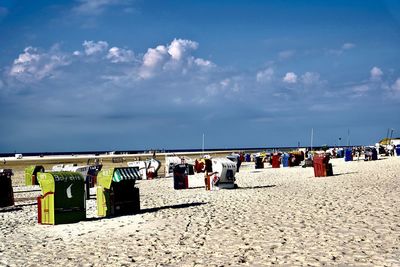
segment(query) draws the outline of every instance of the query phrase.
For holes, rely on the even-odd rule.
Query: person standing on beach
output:
[[[211,190],[211,176],[215,174],[212,169],[212,161],[209,159],[204,159],[205,168],[204,172],[205,172],[204,180],[205,178],[205,186],[206,190]]]
[[[204,174],[205,173],[204,177],[205,187],[206,190],[210,190],[210,176],[208,175],[208,171],[206,170],[205,170]]]

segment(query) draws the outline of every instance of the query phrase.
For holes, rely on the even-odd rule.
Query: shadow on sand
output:
[[[276,185],[267,185],[265,186],[261,186],[245,187],[239,187],[236,189],[256,189],[271,188],[276,187]]]
[[[190,187],[186,189],[205,189],[205,186],[198,186],[194,187]]]
[[[158,211],[166,209],[178,209],[185,208],[194,207],[202,205],[207,204],[207,202],[194,202],[192,203],[188,203],[173,205],[169,205],[160,207],[150,208],[141,209],[140,211],[136,213],[126,214],[115,216],[110,217],[92,218],[86,218],[85,222],[86,221],[94,221],[106,219],[110,219],[118,217],[134,215],[141,214],[158,212]]]
[[[29,206],[33,206],[37,205],[37,202],[33,202],[35,203],[18,204],[14,205],[15,206],[4,207],[0,207],[0,213],[2,212],[6,212],[17,211],[22,210],[23,207]]]
[[[207,204],[206,202],[194,202],[192,203],[187,203],[174,205],[170,205],[159,207],[152,208],[142,209],[137,213],[140,214],[157,212],[161,210],[168,209],[178,209],[185,208],[194,207],[202,205]]]
[[[17,208],[21,208],[27,206],[33,206],[37,205],[37,202],[35,202],[33,203],[20,204],[14,206]]]
[[[346,175],[351,174],[356,174],[360,172],[347,172],[345,173],[334,173],[333,175],[329,176],[318,176],[320,177],[312,176],[311,176],[306,177],[310,179],[319,178],[328,178],[338,176]]]
[[[333,176],[338,176],[350,174],[356,174],[359,172],[347,172],[345,173],[339,173],[335,174],[334,172]]]
[[[9,207],[1,207],[0,209],[0,213],[4,212],[8,212],[22,210],[22,207],[16,206],[11,206]]]

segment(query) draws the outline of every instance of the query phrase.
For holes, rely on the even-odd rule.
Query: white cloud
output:
[[[46,77],[52,76],[55,72],[56,69],[62,66],[68,65],[69,61],[67,57],[55,49],[51,49],[49,52],[45,53],[38,52],[37,48],[30,47],[26,47],[23,53],[20,54],[17,59],[15,59],[8,73],[9,76],[21,81],[28,82],[39,81]]]
[[[150,48],[149,48],[147,52],[143,57],[143,65],[147,67],[155,67],[165,61],[167,57],[167,49],[165,46],[161,45],[160,45],[155,48],[156,49]]]
[[[292,72],[288,72],[283,78],[283,82],[291,84],[297,83],[297,76],[296,74]]]
[[[379,81],[383,75],[383,73],[381,69],[375,66],[371,69],[370,74],[370,79],[374,81]]]
[[[353,94],[352,93],[351,97],[360,97],[365,95],[370,89],[369,85],[367,84],[363,84],[361,85],[357,85],[352,87],[351,89]]]
[[[36,49],[32,47],[27,47],[24,49],[24,53],[20,54],[18,58],[14,60],[14,63],[10,71],[11,76],[12,75],[20,73],[22,73],[27,70],[28,70],[34,71],[35,66],[38,61],[39,63],[40,57],[41,56],[37,53],[37,49]]]
[[[399,77],[391,87],[391,89],[392,89],[394,93],[399,94],[400,94],[400,79]]]
[[[85,52],[86,56],[87,54],[88,56],[97,54],[102,53],[107,50],[108,46],[108,43],[104,41],[100,41],[96,42],[92,41],[87,41],[85,40],[82,45],[83,45]]]
[[[327,51],[331,54],[337,55],[341,55],[343,54],[345,50],[349,50],[354,48],[355,47],[357,46],[353,43],[345,43],[339,48],[341,49],[331,49]]]
[[[393,99],[400,100],[400,77],[398,77],[394,82],[384,81],[379,80],[379,83],[374,83],[370,82],[369,85],[373,88],[380,89],[382,90],[380,91],[385,93],[385,97],[389,99]]]
[[[311,72],[307,72],[301,76],[301,81],[306,85],[310,85],[318,83],[320,80],[320,75],[319,73]]]
[[[291,57],[295,54],[295,51],[293,50],[287,50],[279,52],[280,53],[278,55],[280,59],[287,59]]]
[[[231,97],[234,93],[238,93],[241,89],[240,81],[241,77],[233,77],[229,78],[225,78],[217,82],[210,84],[206,86],[205,90],[208,96],[214,96],[219,95],[227,98]]]
[[[204,67],[211,67],[215,66],[211,61],[205,60],[201,58],[196,58],[194,61],[197,66]]]
[[[182,104],[183,103],[183,99],[180,97],[176,97],[172,99],[173,103],[178,104]]]
[[[256,77],[257,82],[268,82],[272,80],[273,78],[274,73],[274,69],[272,67],[268,67],[267,69],[257,72]]]
[[[159,92],[160,88],[168,90],[171,100],[175,98],[178,104],[180,96],[184,104],[208,95],[204,88],[214,83],[219,97],[231,97],[241,90],[241,84],[234,79],[226,81],[228,71],[220,69],[209,60],[194,56],[193,51],[198,47],[197,43],[189,40],[173,39],[169,43],[152,47],[146,50],[137,52],[129,49],[131,47],[122,47],[104,41],[88,40],[79,43],[83,46],[78,50],[61,50],[61,48],[46,50],[29,47],[15,56],[15,60],[8,65],[0,79],[5,82],[0,94],[14,94],[20,90],[32,91],[36,88],[44,88],[39,93],[44,94],[61,95],[62,90],[70,96],[69,101],[73,99],[80,101],[94,92],[104,96],[103,92],[107,92],[108,88],[114,88],[112,97],[107,93],[107,97],[99,97],[100,101],[112,101],[107,99],[116,98],[128,95],[136,95],[140,91],[151,99],[153,92]],[[210,101],[206,101],[205,105],[208,105]],[[191,92],[187,94],[189,87]]]
[[[212,84],[211,84],[206,87],[205,90],[209,96],[213,96],[217,94],[221,90],[221,85],[216,83]]]
[[[232,91],[236,93],[240,91],[241,89],[241,87],[239,83],[237,82],[235,82],[232,87],[232,89],[231,87]]]
[[[231,82],[232,81],[228,78],[225,79],[221,81],[220,82],[221,87],[224,88],[228,87]]]
[[[363,85],[358,85],[353,87],[352,90],[355,92],[359,93],[363,93],[369,91],[369,86],[365,84]]]
[[[342,46],[342,50],[347,50],[351,49],[355,47],[355,44],[351,43],[344,43]]]
[[[164,45],[160,45],[155,48],[149,48],[143,57],[143,61],[141,69],[139,73],[140,77],[145,78],[149,78],[153,76],[155,70],[161,68],[161,67],[167,60],[168,54],[167,49]]]
[[[171,56],[172,59],[175,60],[179,61],[180,60],[190,52],[190,51],[195,50],[198,48],[198,43],[190,40],[174,39],[168,47],[168,52]]]
[[[111,47],[113,48],[110,48],[107,55],[107,59],[108,59],[113,63],[119,63],[132,62],[134,59],[134,55],[133,51],[116,47]]]
[[[114,6],[122,5],[126,5],[130,2],[129,1],[123,0],[77,0],[78,4],[73,8],[73,11],[78,14],[85,15],[99,15],[103,13],[107,7]]]
[[[143,61],[139,71],[139,76],[144,79],[150,78],[163,71],[181,71],[182,74],[187,74],[190,68],[194,66],[203,68],[214,67],[214,64],[210,61],[199,58],[195,58],[190,53],[198,48],[198,43],[190,40],[180,39],[175,39],[168,45],[160,45],[155,48],[149,48],[143,57]]]

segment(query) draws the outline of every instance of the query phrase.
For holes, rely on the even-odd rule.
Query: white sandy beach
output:
[[[299,167],[274,169],[270,167],[260,170],[254,170],[254,163],[244,165],[236,176],[239,188],[234,190],[205,191],[203,187],[203,175],[199,174],[189,177],[189,190],[173,190],[171,178],[139,181],[142,214],[103,219],[95,218],[95,200],[87,201],[87,221],[74,224],[50,226],[37,224],[37,207],[33,205],[21,206],[20,210],[0,213],[0,265],[9,266],[183,266],[236,266],[240,265],[259,266],[275,264],[287,266],[304,265],[318,266],[322,265],[361,266],[400,266],[400,157],[391,157],[372,162],[346,162],[342,159],[331,160],[335,177],[314,178],[313,169]]]

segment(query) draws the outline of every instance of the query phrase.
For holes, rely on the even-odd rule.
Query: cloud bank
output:
[[[318,110],[318,114],[326,114],[334,111],[341,112],[355,108],[334,103],[342,103],[344,99],[359,99],[358,103],[374,103],[379,99],[400,100],[400,78],[392,79],[376,66],[364,71],[365,79],[347,84],[334,83],[315,70],[289,68],[282,62],[267,62],[266,66],[245,71],[219,65],[211,60],[201,56],[200,44],[194,40],[175,38],[168,43],[155,45],[141,51],[134,51],[128,47],[122,47],[107,40],[84,40],[78,50],[67,51],[57,43],[48,49],[26,46],[3,70],[0,80],[0,101],[3,105],[3,109],[13,114],[13,121],[24,121],[23,125],[29,125],[32,121],[31,115],[45,121],[64,129],[68,125],[83,124],[79,136],[91,135],[95,129],[106,135],[113,134],[112,129],[104,126],[104,123],[114,123],[119,131],[143,131],[146,135],[154,129],[175,125],[181,129],[199,130],[198,126],[221,125],[238,120],[248,124],[278,123],[284,116],[286,124],[294,120],[307,120],[302,117],[306,113]]]
[[[62,67],[70,64],[68,57],[64,53],[59,52],[57,48],[53,48],[48,52],[41,52],[37,49],[29,46],[24,49],[24,52],[19,55],[14,61],[12,65],[11,65],[7,74],[9,78],[13,78],[18,81],[25,83],[37,82],[45,78],[49,78],[56,75],[56,71]]]

